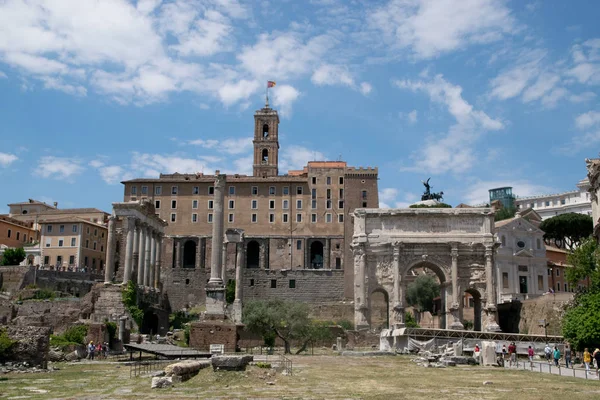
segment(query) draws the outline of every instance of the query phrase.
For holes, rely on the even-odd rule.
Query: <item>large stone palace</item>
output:
[[[225,179],[225,197],[223,214],[225,229],[241,229],[245,232],[242,246],[225,242],[221,251],[225,281],[234,277],[237,262],[242,262],[244,299],[278,297],[310,302],[340,301],[354,297],[354,271],[351,245],[353,232],[352,212],[357,208],[378,208],[378,168],[355,168],[342,161],[312,161],[302,169],[279,174],[279,117],[276,110],[267,106],[255,112],[253,176],[237,174],[221,175],[218,170],[216,175]],[[173,173],[161,175],[154,179],[132,179],[124,182],[124,202],[147,200],[153,205],[157,216],[169,223],[165,228],[160,257],[162,287],[174,310],[205,303],[206,297],[205,287],[210,275],[212,225],[216,218],[215,201],[215,175]]]

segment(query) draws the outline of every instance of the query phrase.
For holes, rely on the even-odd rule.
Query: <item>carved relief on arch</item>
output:
[[[378,255],[376,261],[375,275],[378,285],[384,285],[393,286],[394,270],[393,255]]]
[[[415,256],[410,258],[402,260],[400,268],[400,272],[403,277],[404,278],[409,271],[414,268],[417,267],[417,268],[421,266],[426,267],[437,273],[440,272],[443,276],[443,281],[447,282],[451,281],[451,276],[450,267],[440,258],[436,256],[429,256],[425,257],[421,256]]]

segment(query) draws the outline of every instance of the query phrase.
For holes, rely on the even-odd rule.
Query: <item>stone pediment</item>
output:
[[[495,230],[498,232],[514,231],[531,232],[535,232],[543,235],[545,233],[536,226],[524,218],[516,217],[511,220],[505,221],[500,221],[496,225]]]
[[[531,258],[535,256],[530,251],[525,249],[522,249],[513,254],[515,255],[513,256],[526,257]]]

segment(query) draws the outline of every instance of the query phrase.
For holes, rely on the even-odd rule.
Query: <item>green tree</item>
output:
[[[567,261],[573,268],[566,268],[566,277],[571,286],[572,287],[576,287],[579,281],[588,277],[590,280],[590,286],[593,288],[600,288],[600,269],[598,264],[600,259],[600,248],[594,237],[589,237],[583,240],[578,247],[573,250],[567,257]]]
[[[589,237],[593,231],[593,222],[591,217],[587,215],[575,213],[566,213],[544,220],[540,225],[540,229],[545,232],[544,239],[547,244],[553,244],[558,247],[571,249],[571,250],[579,246],[585,238]]]
[[[228,280],[227,284],[226,285],[226,291],[225,295],[227,304],[233,304],[235,297],[236,281],[234,280]]]
[[[1,261],[0,265],[7,266],[18,265],[27,257],[23,248],[9,248],[4,250]]]
[[[507,219],[512,218],[515,216],[516,212],[517,211],[515,207],[503,207],[498,210],[495,213],[494,217],[495,221],[499,221]]]
[[[420,328],[420,326],[418,325],[414,316],[411,312],[406,311],[405,314],[405,326],[408,328]]]
[[[434,277],[430,275],[419,275],[415,280],[415,281],[408,285],[406,292],[406,299],[409,305],[413,306],[420,312],[428,311],[433,313],[433,298],[440,296],[440,285]]]
[[[573,302],[568,308],[563,316],[562,323],[563,335],[572,345],[575,349],[582,350],[586,347],[596,347],[600,340],[600,324],[597,323],[600,319],[600,291],[596,288],[589,292],[577,294]]]
[[[284,343],[284,350],[286,354],[291,353],[291,340],[298,340],[302,343],[300,351],[312,340],[316,340],[324,336],[323,325],[317,322],[313,322],[309,317],[309,308],[305,303],[293,302],[288,302],[277,299],[262,301],[253,301],[249,302],[244,306],[243,317],[243,322],[249,331],[259,334],[266,340],[273,334],[280,338]]]

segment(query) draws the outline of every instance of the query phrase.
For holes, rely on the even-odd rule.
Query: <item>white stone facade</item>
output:
[[[576,213],[588,215],[592,215],[592,204],[589,191],[590,185],[588,178],[577,183],[577,190],[554,194],[524,197],[517,197],[514,202],[518,210],[524,210],[528,208],[532,208],[539,214],[542,219],[547,219],[565,213]]]
[[[445,316],[443,327],[454,329],[463,329],[461,313],[465,290],[473,295],[476,303],[475,330],[498,331],[496,304],[495,277],[493,268],[496,243],[494,232],[494,214],[490,208],[438,209],[359,209],[354,212],[354,223],[353,250],[355,267],[355,325],[357,329],[371,328],[371,298],[375,292],[382,292],[388,300],[389,325],[398,328],[404,327],[405,294],[409,273],[416,268],[426,268],[436,273],[442,285],[442,306]]]
[[[548,291],[548,284],[546,250],[543,238],[544,232],[518,214],[516,217],[496,223],[496,234],[500,245],[497,250],[496,261],[498,303],[509,302],[513,300],[524,300],[536,297]]]

